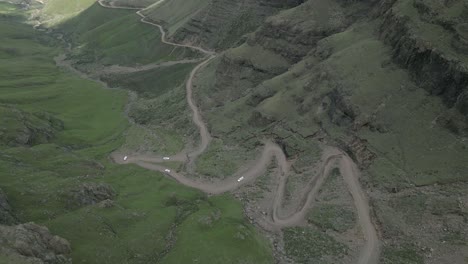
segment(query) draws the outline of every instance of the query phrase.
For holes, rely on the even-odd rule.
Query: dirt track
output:
[[[283,151],[279,146],[271,142],[267,141],[260,157],[253,162],[250,168],[240,171],[223,181],[214,183],[192,179],[176,172],[165,172],[166,167],[155,163],[161,163],[165,161],[160,157],[145,155],[130,156],[127,161],[123,161],[123,154],[119,153],[110,154],[117,163],[133,163],[148,169],[165,173],[182,184],[195,188],[210,194],[218,194],[234,190],[242,185],[255,181],[255,179],[263,174],[274,157],[278,167],[277,173],[279,181],[272,207],[271,225],[277,228],[296,225],[303,220],[308,210],[312,207],[314,200],[327,176],[333,168],[338,167],[344,179],[353,198],[357,211],[360,225],[366,240],[365,245],[361,252],[358,264],[373,264],[378,262],[379,252],[379,242],[375,228],[371,220],[369,205],[366,196],[359,183],[359,170],[351,158],[339,149],[326,147],[323,152],[321,168],[316,176],[312,178],[302,199],[301,205],[293,214],[286,216],[280,215],[286,182],[289,170],[289,164]],[[148,21],[139,8],[131,8],[116,6],[99,1],[100,6],[107,8],[128,9],[139,10],[135,12],[140,16],[143,23],[158,27],[161,33],[161,41],[165,44],[197,50],[205,54],[207,58],[197,65],[192,71],[186,84],[186,95],[188,104],[192,112],[192,118],[200,133],[200,145],[194,150],[188,153],[184,152],[171,157],[171,161],[179,161],[188,162],[195,159],[206,150],[211,140],[211,136],[193,98],[193,80],[198,71],[216,57],[215,53],[193,45],[173,43],[167,40],[165,31],[161,25]],[[240,183],[236,180],[241,176],[245,178]],[[161,0],[152,6],[160,4],[166,0]]]

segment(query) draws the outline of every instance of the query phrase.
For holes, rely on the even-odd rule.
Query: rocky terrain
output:
[[[13,214],[12,209],[9,203],[5,193],[0,188],[0,224],[3,225],[10,225],[14,224],[18,221],[17,220]]]
[[[304,0],[290,0],[286,1],[272,0],[258,0],[238,1],[216,0],[200,0],[188,2],[177,0],[175,1],[167,1],[159,5],[155,5],[145,9],[143,13],[153,20],[162,23],[168,30],[172,38],[178,42],[194,44],[214,49],[221,50],[234,46],[242,42],[244,35],[253,31],[262,24],[265,18],[283,9],[292,7],[300,4]],[[174,15],[174,7],[181,7]]]
[[[44,263],[57,264],[62,264],[73,263],[69,257],[71,251],[70,244],[62,238],[52,235],[46,227],[40,226],[33,223],[27,223],[14,226],[8,226],[0,225],[0,247],[1,259],[3,263],[29,263],[40,264]]]
[[[52,235],[46,227],[32,223],[18,224],[18,219],[14,216],[10,205],[4,192],[0,188],[0,263],[29,263],[40,264],[44,263],[55,264],[61,264],[72,263],[69,256],[71,249],[69,242],[62,238]]]
[[[70,207],[81,207],[89,205],[93,205],[104,201],[108,204],[111,204],[113,202],[111,200],[116,196],[115,192],[110,185],[102,183],[85,183],[67,192],[66,196],[68,196],[68,203]]]
[[[55,134],[63,129],[63,122],[60,120],[47,113],[39,112],[33,114],[19,110],[12,106],[4,105],[6,106],[0,105],[0,112],[4,123],[9,124],[0,129],[0,144],[6,145],[11,147],[14,146],[31,146],[43,143],[47,143],[49,140],[53,139]]]
[[[412,77],[419,86],[425,89],[432,95],[440,96],[448,108],[456,110],[464,116],[464,120],[449,112],[440,117],[441,124],[456,134],[464,136],[467,132],[466,127],[466,121],[468,117],[467,98],[468,75],[466,64],[468,58],[465,51],[466,45],[466,24],[468,17],[467,3],[463,1],[445,1],[445,3],[434,1],[414,1],[414,3],[395,3],[385,11],[380,32],[381,37],[393,50],[392,56],[396,62],[408,69]]]

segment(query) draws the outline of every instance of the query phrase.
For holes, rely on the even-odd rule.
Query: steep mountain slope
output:
[[[275,13],[282,9],[296,5],[304,1],[298,0],[279,1],[255,0],[239,1],[217,0],[202,0],[190,1],[174,0],[172,1],[165,1],[158,5],[149,6],[143,13],[151,19],[160,23],[167,28],[169,35],[175,40],[179,42],[191,43],[214,49],[224,49],[235,45],[244,34],[249,33],[256,29],[263,21],[266,17]]]
[[[76,61],[76,64],[97,64],[110,65],[114,64],[125,65],[145,64],[176,60],[184,58],[196,58],[198,54],[189,49],[179,48],[175,48],[160,42],[160,32],[149,26],[141,23],[139,17],[134,14],[134,11],[124,10],[105,10],[96,3],[75,17],[63,23],[56,27],[58,31],[63,32],[65,38],[72,44],[73,52],[71,59]]]
[[[467,118],[467,95],[468,75],[466,66],[468,62],[466,37],[468,17],[468,4],[464,1],[448,1],[444,3],[436,1],[410,1],[395,3],[385,14],[381,30],[381,36],[393,49],[393,56],[397,62],[407,68],[418,85],[424,88],[432,95],[440,96],[446,105],[457,110]],[[453,132],[465,134],[467,130],[465,125],[453,116],[451,120],[447,120],[453,127]]]
[[[466,191],[468,176],[467,156],[466,75],[466,57],[463,49],[464,31],[468,10],[464,1],[449,1],[443,4],[439,1],[338,1],[310,1],[271,17],[240,46],[226,51],[200,74],[197,84],[197,96],[214,137],[222,139],[229,149],[243,146],[248,149],[260,142],[263,137],[274,138],[283,146],[288,156],[298,160],[292,164],[299,173],[306,171],[311,164],[302,162],[303,156],[314,155],[315,149],[310,147],[318,140],[339,146],[349,152],[363,169],[362,182],[367,185],[384,242],[382,263],[450,263],[454,258],[461,264],[466,256],[467,227]],[[303,185],[290,180],[291,194],[300,191]],[[346,235],[338,234],[338,240],[342,241]],[[237,151],[223,156],[237,155]],[[450,199],[454,201],[452,205],[446,204]],[[415,211],[419,212],[417,218],[413,218]],[[437,226],[445,226],[442,232]],[[415,198],[418,203],[408,202]],[[436,208],[444,208],[442,213]],[[401,217],[408,220],[397,221]]]

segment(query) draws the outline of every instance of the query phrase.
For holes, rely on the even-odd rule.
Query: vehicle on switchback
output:
[[[236,181],[240,182],[244,179],[243,175],[242,177],[241,177]]]
[[[126,161],[127,161],[128,157],[129,156],[124,156],[123,160]]]
[[[172,171],[170,169],[166,169],[164,170],[166,173],[170,173]]]
[[[163,160],[170,160],[170,157],[163,157]]]

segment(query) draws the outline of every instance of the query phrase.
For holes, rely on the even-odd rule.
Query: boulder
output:
[[[26,223],[14,226],[10,226],[0,225],[0,253],[4,259],[15,261],[15,263],[35,263],[40,264],[44,263],[51,264],[65,264],[72,263],[70,256],[71,250],[70,243],[66,240],[60,237],[51,234],[47,228],[33,223]]]
[[[111,200],[116,196],[115,192],[112,187],[108,184],[102,183],[85,183],[80,185],[76,188],[71,190],[72,191],[68,194],[69,198],[69,202],[68,200],[69,207],[79,207],[96,204],[106,200]]]

